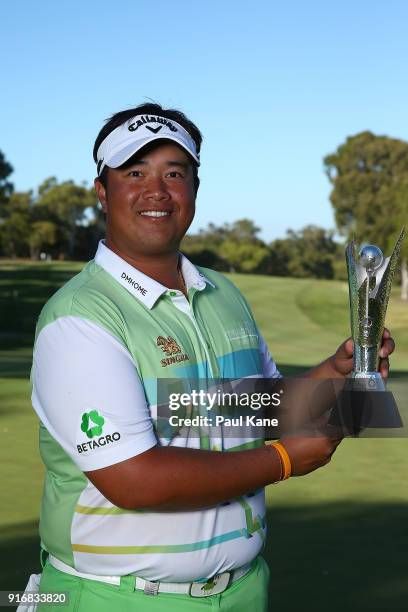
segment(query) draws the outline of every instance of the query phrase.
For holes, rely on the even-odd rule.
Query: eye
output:
[[[168,177],[173,178],[183,178],[183,174],[181,172],[177,171],[170,171],[167,175]]]
[[[139,170],[131,170],[128,174],[128,176],[136,177],[140,177],[142,176],[142,172]]]

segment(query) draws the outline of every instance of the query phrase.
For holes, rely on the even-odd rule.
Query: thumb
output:
[[[354,351],[354,344],[352,339],[348,338],[346,341],[341,344],[337,350],[336,355],[337,358],[342,360],[342,359],[346,360],[350,359],[353,355]]]

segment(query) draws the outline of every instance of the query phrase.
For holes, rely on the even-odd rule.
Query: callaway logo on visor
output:
[[[164,117],[148,115],[137,115],[112,131],[102,142],[97,153],[97,167],[99,176],[104,167],[118,168],[143,147],[155,140],[162,139],[173,141],[182,147],[193,159],[196,164],[200,164],[195,142],[187,131],[179,124]]]
[[[178,131],[176,127],[168,120],[164,118],[160,117],[156,117],[147,115],[143,115],[136,122],[132,122],[128,127],[128,131],[136,131],[138,128],[147,123],[158,123],[163,124],[158,127],[154,128],[146,124],[146,129],[147,129],[154,133],[158,133],[162,129],[162,125],[167,125],[170,130],[174,132]]]

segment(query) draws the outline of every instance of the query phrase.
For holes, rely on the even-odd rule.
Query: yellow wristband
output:
[[[282,470],[282,475],[281,480],[287,479],[291,476],[292,470],[291,462],[288,454],[285,447],[281,443],[277,441],[272,444],[278,453],[280,458]]]

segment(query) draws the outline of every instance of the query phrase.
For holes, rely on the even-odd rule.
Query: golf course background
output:
[[[265,554],[271,570],[271,611],[408,610],[408,485],[408,439],[345,439],[334,456],[330,465],[306,477],[293,479],[268,488],[268,539]],[[35,322],[43,304],[52,293],[84,265],[79,263],[3,263],[0,268],[0,409],[2,505],[0,509],[1,589],[23,589],[30,573],[39,571],[39,543],[37,532],[43,473],[37,442],[37,419],[30,405],[29,374]],[[248,298],[260,328],[282,372],[286,374],[297,373],[327,357],[349,333],[347,285],[341,282],[242,275],[230,276]],[[408,306],[400,301],[398,288],[394,288],[386,322],[397,342],[397,351],[392,360],[393,377],[408,371]]]

